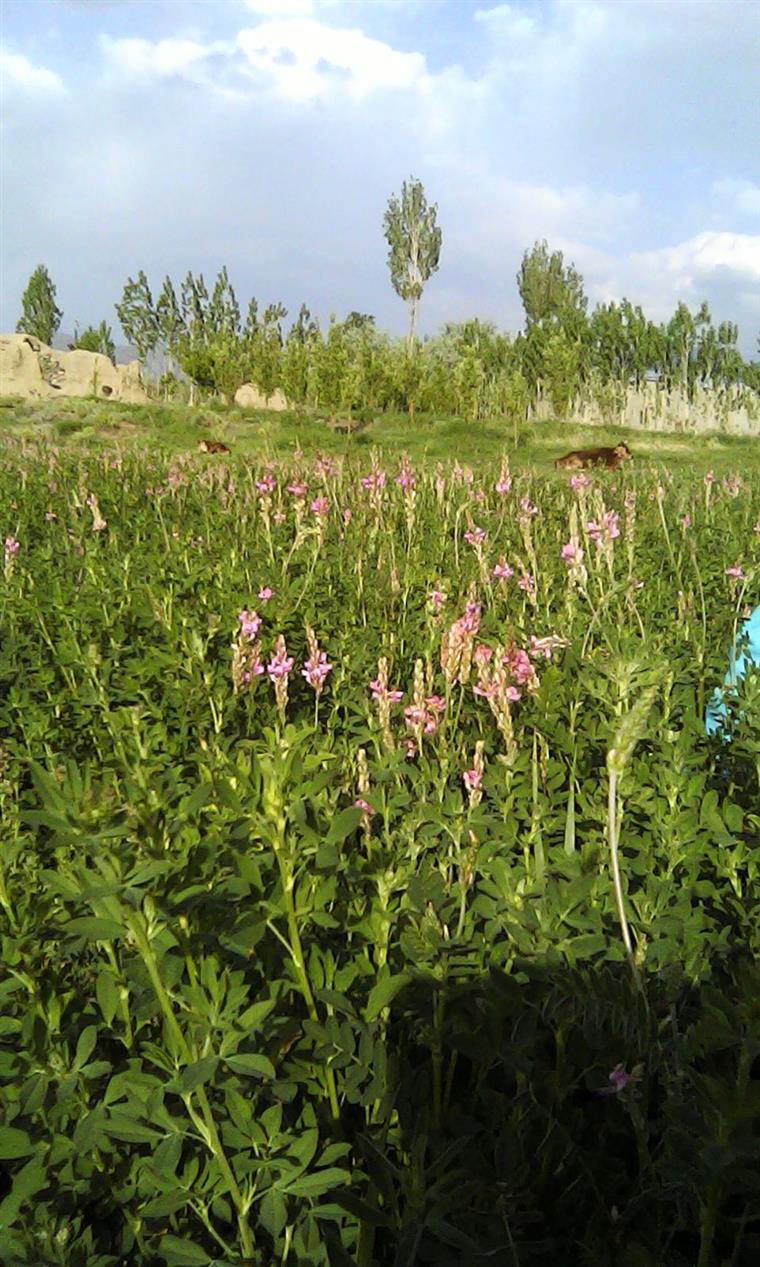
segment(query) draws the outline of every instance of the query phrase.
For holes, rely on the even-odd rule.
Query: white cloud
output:
[[[675,246],[634,253],[631,258],[634,267],[639,267],[666,280],[680,292],[694,289],[698,284],[716,273],[729,272],[746,283],[760,285],[760,235],[707,231]]]
[[[245,0],[246,8],[258,15],[278,18],[310,16],[314,11],[314,0]]]
[[[221,43],[206,45],[190,39],[168,38],[154,42],[141,38],[114,38],[104,35],[99,39],[108,67],[128,77],[166,77],[177,76],[194,77],[195,70],[207,59],[216,52],[223,52],[229,47]]]
[[[400,52],[382,41],[366,36],[360,29],[332,28],[310,18],[267,22],[239,32],[236,45],[244,54],[252,72],[266,76],[280,95],[294,101],[306,102],[342,88],[355,98],[364,98],[379,90],[405,90],[419,85],[427,73],[423,54]]]
[[[66,91],[63,82],[59,75],[45,68],[33,65],[25,56],[0,49],[0,88],[5,92],[15,89],[47,93],[60,93]]]
[[[760,215],[760,187],[747,179],[726,179],[713,182],[711,193],[716,197],[744,215],[751,216]]]

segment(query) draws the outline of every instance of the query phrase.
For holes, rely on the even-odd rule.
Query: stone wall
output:
[[[734,390],[725,394],[697,387],[692,400],[679,391],[668,391],[651,381],[638,389],[630,388],[624,393],[616,393],[614,389],[600,393],[599,399],[577,400],[569,411],[568,420],[584,425],[623,427],[653,431],[692,433],[718,432],[737,435],[760,435],[760,396],[746,389],[742,392]],[[535,416],[544,419],[556,416],[549,401],[544,400],[536,407]]]

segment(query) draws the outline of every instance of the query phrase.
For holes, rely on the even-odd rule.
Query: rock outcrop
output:
[[[0,335],[0,395],[21,397],[27,399],[50,399],[58,397],[93,397],[131,403],[146,403],[149,399],[141,382],[139,361],[116,367],[106,355],[78,349],[66,352],[52,349],[34,337],[23,334]]]
[[[237,391],[234,399],[237,406],[244,408],[279,411],[284,411],[290,408],[284,393],[278,387],[269,397],[265,396],[254,383],[245,383]]]

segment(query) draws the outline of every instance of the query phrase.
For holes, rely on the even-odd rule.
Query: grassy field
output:
[[[495,460],[507,449],[514,468],[539,473],[552,470],[553,460],[570,448],[612,444],[625,438],[639,463],[667,465],[670,469],[703,474],[709,469],[721,474],[731,469],[760,471],[760,439],[716,434],[697,436],[635,431],[618,428],[579,427],[569,423],[549,422],[526,424],[515,436],[510,425],[496,420],[472,423],[459,419],[417,418],[413,425],[407,416],[381,416],[350,438],[336,434],[328,428],[326,415],[260,412],[214,406],[191,407],[177,404],[128,405],[82,399],[37,402],[5,400],[0,408],[0,435],[43,438],[55,443],[70,442],[89,448],[124,446],[176,454],[195,450],[199,439],[210,437],[223,440],[235,453],[248,459],[286,455],[298,447],[307,452],[365,455],[373,446],[390,454],[406,451],[414,461],[455,461],[479,465]]]
[[[565,447],[619,436],[542,425],[512,448],[497,427],[386,419],[347,442],[316,419],[56,401],[4,409],[0,472],[0,1124],[0,1257],[4,1267],[695,1267],[746,1267],[760,1257],[760,690],[753,674],[727,700],[729,742],[705,736],[704,715],[744,613],[760,601],[760,485],[755,442],[631,435],[635,463],[570,479],[550,464]],[[230,441],[231,461],[195,452],[202,435]]]

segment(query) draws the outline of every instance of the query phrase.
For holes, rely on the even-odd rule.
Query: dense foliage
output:
[[[62,314],[56,303],[56,289],[46,267],[40,263],[35,269],[30,277],[22,298],[22,314],[16,326],[18,332],[36,337],[44,343],[50,345],[60,325]]]
[[[304,305],[286,332],[284,305],[272,303],[261,314],[256,300],[251,301],[244,321],[226,269],[222,269],[210,294],[202,276],[187,275],[178,294],[168,276],[155,302],[145,273],[128,281],[116,310],[124,332],[143,357],[155,349],[169,355],[197,388],[230,396],[246,381],[254,381],[267,395],[281,387],[291,404],[341,410],[396,411],[454,413],[471,420],[499,416],[523,422],[529,409],[545,401],[559,418],[567,416],[573,404],[595,401],[610,419],[622,408],[627,390],[654,381],[663,393],[676,391],[691,399],[699,388],[712,392],[723,405],[743,401],[759,409],[760,365],[745,361],[738,348],[738,327],[729,321],[714,325],[706,303],[694,314],[681,302],[670,322],[655,324],[627,300],[599,305],[589,315],[581,277],[557,250],[550,254],[546,243],[538,243],[524,258],[517,281],[526,313],[526,330],[514,337],[479,319],[446,325],[438,336],[423,341],[394,339],[377,329],[372,316],[355,312],[323,329]],[[423,250],[413,242],[397,204],[396,251],[411,269],[410,252]],[[422,270],[418,259],[412,280],[400,292],[416,302],[430,262]],[[433,258],[440,246],[432,223],[419,230]]]
[[[752,674],[732,706],[731,743],[708,743],[701,720],[743,609],[759,601],[760,486],[745,477],[690,479],[651,469],[547,480],[490,471],[304,458],[267,466],[73,453],[30,445],[6,448],[0,478],[6,537],[0,606],[0,932],[0,1216],[4,1263],[85,1267],[273,1264],[648,1267],[752,1263],[760,1250],[759,691]]]

